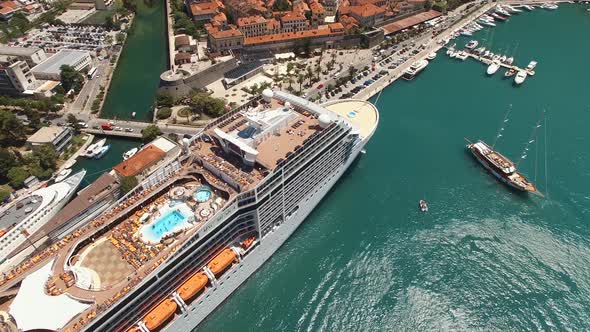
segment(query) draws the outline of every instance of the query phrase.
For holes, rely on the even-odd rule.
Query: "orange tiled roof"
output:
[[[351,29],[359,26],[359,22],[354,18],[350,16],[346,15],[342,15],[339,19],[340,23],[342,23],[346,29]]]
[[[224,30],[215,32],[210,34],[213,38],[217,39],[233,37],[238,37],[243,36],[242,32],[240,30],[230,29],[228,30]]]
[[[1,3],[0,2],[0,6],[6,8],[16,9],[19,5],[17,4],[13,1],[5,1]]]
[[[151,165],[160,160],[166,155],[166,152],[151,144],[134,154],[135,155],[128,159],[115,166],[113,169],[122,176],[134,176],[140,173]]]
[[[213,2],[194,3],[190,3],[190,9],[193,16],[198,15],[213,14],[217,13],[217,12],[219,8],[223,8],[223,6],[220,2],[216,1],[211,1]]]
[[[238,18],[237,23],[238,27],[243,27],[256,24],[262,24],[266,23],[266,19],[260,15],[254,15],[252,16],[242,17]]]
[[[319,3],[315,2],[313,2],[310,6],[312,13],[317,14],[324,14],[325,12],[324,6]]]
[[[432,19],[437,17],[441,15],[441,13],[437,11],[433,10],[428,10],[430,11],[420,13],[386,25],[383,28],[386,34],[390,34],[410,27],[415,25]]]
[[[296,39],[310,38],[317,37],[322,37],[332,35],[338,35],[342,33],[332,33],[330,29],[321,29],[307,30],[287,33],[283,33],[267,35],[262,36],[250,37],[245,38],[244,45],[246,46],[251,45],[262,44],[272,42],[286,41]]]
[[[343,24],[338,22],[339,23],[336,23],[328,24],[329,28],[332,32],[337,32],[345,30]]]
[[[293,13],[291,12],[292,13],[287,13],[287,14],[281,17],[281,21],[285,22],[286,21],[295,21],[306,20],[306,17],[300,14]]]
[[[364,4],[366,5],[358,6],[352,6],[350,7],[351,13],[357,16],[364,17],[368,17],[376,15],[381,13],[381,14],[385,12],[385,10],[372,4]]]

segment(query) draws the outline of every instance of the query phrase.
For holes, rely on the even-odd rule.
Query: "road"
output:
[[[109,71],[111,70],[110,65],[108,60],[102,60],[97,65],[97,73],[94,79],[89,79],[81,90],[74,102],[70,106],[67,112],[75,115],[79,120],[88,121],[91,116],[91,106],[96,96],[100,91],[100,86],[106,86],[106,80],[107,80]]]
[[[141,138],[141,131],[153,123],[132,121],[95,118],[88,121],[88,128],[82,130],[85,132],[98,135],[127,137],[136,138]],[[180,136],[185,135],[194,135],[200,132],[203,128],[197,127],[174,125],[159,125],[160,130],[165,134],[173,133]],[[101,124],[105,124],[106,123],[111,123],[115,130],[104,130],[100,129]]]

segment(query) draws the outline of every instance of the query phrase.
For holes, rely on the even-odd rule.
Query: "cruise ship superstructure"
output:
[[[261,98],[227,114],[208,125],[201,134],[183,142],[184,153],[174,162],[163,168],[141,184],[100,217],[31,259],[17,271],[0,279],[0,293],[20,286],[15,298],[7,303],[7,310],[21,330],[42,329],[68,331],[190,331],[204,319],[271,256],[297,228],[347,169],[374,133],[379,120],[378,110],[371,104],[360,100],[339,100],[320,105],[280,91],[265,90]],[[22,298],[35,293],[40,300]]]

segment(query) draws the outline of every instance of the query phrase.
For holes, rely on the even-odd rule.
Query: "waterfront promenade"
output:
[[[497,5],[496,3],[490,3],[482,6],[456,22],[435,37],[426,37],[428,40],[420,40],[416,42],[417,47],[422,44],[426,45],[424,49],[414,56],[410,57],[403,63],[382,77],[366,89],[362,90],[353,97],[360,99],[367,100],[377,94],[396,80],[400,78],[403,74],[412,64],[421,59],[423,59],[429,54],[437,51],[444,46],[444,40],[449,38],[459,29],[473,21],[487,11]],[[464,9],[466,5],[455,9],[455,15]]]

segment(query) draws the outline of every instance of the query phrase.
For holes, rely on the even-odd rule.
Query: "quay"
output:
[[[490,65],[490,64],[495,61],[490,58],[480,55],[475,54],[472,52],[465,50],[463,50],[464,54],[465,54],[465,58],[472,58],[486,65]],[[498,61],[495,62],[499,65],[499,66],[509,70],[510,69],[512,69],[516,71],[516,72],[523,71],[527,73],[527,75],[531,76],[535,75],[535,71],[524,68],[521,68],[515,65],[513,65]],[[452,48],[448,48],[446,49],[450,49]]]

